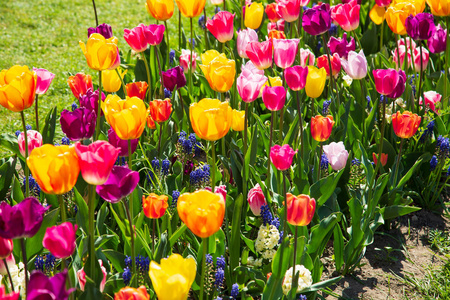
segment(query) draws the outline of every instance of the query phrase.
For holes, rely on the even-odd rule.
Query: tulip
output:
[[[50,207],[45,208],[40,204],[39,200],[33,197],[30,197],[23,200],[14,206],[10,206],[6,201],[0,202],[0,237],[6,239],[15,239],[32,237],[37,233],[41,226],[44,214]]]
[[[229,60],[223,55],[218,55],[210,61],[208,62],[209,58],[205,61],[202,54],[202,60],[204,64],[200,66],[210,86],[213,90],[217,92],[224,93],[231,89],[234,81],[236,71],[235,66],[235,60]]]
[[[407,34],[405,25],[406,19],[411,14],[416,15],[416,10],[412,3],[406,2],[397,2],[390,5],[385,14],[387,23],[390,28],[395,34],[403,35]]]
[[[271,111],[278,111],[282,109],[284,107],[286,98],[286,90],[284,87],[280,86],[275,86],[273,87],[267,86],[263,88],[262,98],[264,103],[267,109]]]
[[[265,12],[269,20],[273,23],[277,22],[280,18],[282,18],[280,14],[277,11],[277,3],[271,3],[267,5],[266,4]]]
[[[220,186],[215,186],[214,192],[215,194],[219,194],[223,199],[226,203],[227,191],[226,186],[224,185],[218,185]]]
[[[300,10],[300,1],[298,0],[277,0],[277,3],[276,8],[277,12],[281,17],[281,18],[290,23],[295,21],[299,18]]]
[[[261,70],[256,67],[252,62],[250,59],[244,66],[244,63],[241,67],[241,71],[242,71],[241,75],[247,76],[251,74],[256,75],[264,75],[264,70]]]
[[[432,35],[435,29],[434,18],[432,14],[428,13],[421,13],[414,16],[410,15],[406,18],[405,25],[407,33],[412,39],[417,40],[428,40]]]
[[[184,17],[191,18],[199,16],[202,12],[205,6],[206,0],[176,0],[176,3],[179,9],[179,10]]]
[[[180,63],[180,65],[183,69],[184,73],[188,73],[189,69],[191,66],[192,63],[193,65],[193,72],[196,68],[197,63],[196,62],[197,58],[197,54],[194,52],[193,58],[191,58],[191,52],[190,50],[182,49],[182,54],[181,54],[179,59]]]
[[[293,64],[296,57],[298,46],[300,39],[273,39],[274,55],[274,60],[276,65],[281,68],[285,69]]]
[[[255,30],[259,28],[261,24],[264,13],[264,6],[260,3],[256,2],[252,2],[251,4],[246,5],[245,9],[244,20],[244,26]]]
[[[93,90],[93,87],[91,75],[87,75],[82,73],[77,73],[77,74],[68,78],[68,83],[74,96],[78,99],[79,99],[81,95],[86,95],[86,94],[88,90],[89,89]]]
[[[306,93],[308,97],[313,98],[318,98],[322,93],[324,89],[326,80],[326,75],[327,73],[324,67],[319,69],[313,66],[308,66],[308,73],[306,81],[305,90]]]
[[[69,222],[65,222],[57,226],[49,227],[47,228],[42,242],[43,246],[49,250],[56,258],[64,259],[70,257],[73,253],[76,247],[76,232],[79,225],[74,225]]]
[[[83,267],[82,269],[78,270],[77,273],[77,278],[80,285],[80,290],[83,291],[85,290],[86,279],[86,275]],[[103,278],[100,284],[100,292],[103,292],[106,284],[106,280],[107,274],[106,269],[103,265],[103,262],[100,258],[98,261],[102,272],[103,274]]]
[[[93,111],[96,115],[98,111],[98,106],[99,90],[91,91],[93,90],[89,88],[86,92],[85,95],[81,95],[79,98],[80,109],[81,108],[85,107],[84,108],[88,109],[88,111]],[[102,92],[101,100],[104,101],[106,97],[104,93]],[[103,112],[101,110],[101,116],[103,116]]]
[[[255,30],[248,28],[250,29],[245,29],[238,32],[237,41],[237,49],[238,53],[241,58],[248,58],[247,54],[246,53],[246,48],[250,41],[251,42],[257,42],[258,40],[258,36]]]
[[[146,5],[147,10],[151,16],[157,20],[161,21],[165,21],[171,18],[174,12],[174,5],[173,0],[147,0],[145,5]]]
[[[274,145],[270,150],[270,160],[273,164],[279,171],[283,171],[289,169],[289,168],[292,164],[293,158],[297,151],[294,151],[288,144],[282,145],[284,146]]]
[[[61,129],[64,133],[70,140],[75,141],[91,138],[94,134],[96,123],[96,115],[95,111],[83,107],[75,109],[73,112],[71,112],[65,109],[61,112],[60,122],[61,126]]]
[[[337,143],[333,142],[328,145],[323,146],[323,150],[328,159],[329,162],[333,170],[338,171],[345,167],[347,162],[348,156],[348,152],[345,148],[343,142],[339,142]]]
[[[420,72],[421,70],[421,61],[422,63],[422,70],[426,70],[429,60],[429,53],[427,49],[423,47],[419,47],[415,49],[414,50],[414,69],[416,72]],[[420,56],[421,52],[420,49],[422,49],[422,61]]]
[[[139,181],[139,173],[131,170],[126,167],[114,166],[111,171],[110,175],[105,183],[96,187],[96,191],[98,195],[106,201],[112,203],[117,203],[123,198],[131,194],[136,187]]]
[[[314,198],[311,198],[307,195],[302,194],[297,196],[292,195],[291,193],[287,193],[286,198],[287,220],[289,224],[296,226],[304,226],[308,225],[311,221],[314,215],[316,206],[316,202]]]
[[[138,26],[132,29],[124,29],[124,38],[129,45],[134,51],[138,52],[142,52],[146,50],[148,45],[154,46],[159,45],[162,41],[164,35],[165,27],[164,25],[153,24],[146,26],[143,24],[139,24]]]
[[[243,71],[237,80],[237,86],[238,92],[241,97],[243,101],[248,103],[252,102],[258,98],[261,89],[266,82],[267,81],[267,77],[263,75],[257,73],[247,72]],[[248,63],[252,64],[250,60]]]
[[[268,37],[270,39],[274,40],[276,39],[281,40],[285,40],[286,38],[285,33],[281,31],[275,30],[273,30],[269,32]]]
[[[96,27],[92,27],[88,28],[88,39],[93,33],[97,33],[100,34],[107,39],[113,37],[112,27],[108,24],[104,23],[102,24],[101,24]]]
[[[125,157],[129,156],[128,149],[128,142],[129,141],[120,139],[112,128],[111,127],[108,131],[108,142],[112,145],[119,150],[119,156],[124,157]],[[137,147],[137,145],[139,141],[138,139],[129,140],[131,141],[131,153],[132,155],[135,151]]]
[[[102,71],[107,69],[111,69],[115,66],[118,53],[118,49],[117,46],[118,40],[114,37],[107,39],[101,35],[97,33],[93,33],[89,38],[86,45],[82,41],[78,42],[86,58],[89,67],[94,70]]]
[[[350,42],[347,42],[347,34],[348,33],[344,32],[342,38],[336,38],[332,36],[327,44],[332,54],[336,53],[342,58],[343,58],[347,59],[348,53],[355,50],[355,41],[353,37],[350,37]]]
[[[376,5],[380,7],[384,7],[389,6],[392,0],[375,0]]]
[[[173,254],[166,258],[161,259],[161,263],[159,264],[154,261],[151,261],[149,274],[156,294],[157,294],[159,300],[183,300],[187,299],[191,286],[195,280],[196,272],[196,263],[193,257],[185,258],[178,254]]]
[[[392,115],[392,121],[394,132],[398,137],[407,139],[413,136],[417,131],[421,121],[421,117],[416,114],[414,114],[409,111],[405,111],[402,113],[398,112]]]
[[[178,199],[177,208],[180,218],[193,233],[199,237],[206,238],[217,232],[221,228],[225,212],[225,200],[219,195],[206,190],[199,190],[193,193],[183,193]]]
[[[35,148],[27,159],[27,163],[33,176],[44,193],[60,195],[68,192],[73,188],[77,180],[80,169],[77,155],[73,146],[68,146],[64,145],[58,146],[54,146],[50,144],[46,144],[38,148]]]
[[[370,11],[369,14],[370,19],[377,25],[381,25],[384,22],[385,18],[386,11],[385,7],[380,7],[376,3]]]
[[[430,52],[435,54],[440,53],[445,51],[447,42],[447,29],[443,29],[440,24],[438,24],[432,34],[430,38],[428,39],[427,44]]]
[[[330,8],[329,4],[321,4],[315,6],[312,8],[305,11],[302,18],[302,24],[303,28],[308,34],[316,36],[316,35],[320,35],[328,31],[331,26],[331,15]]]
[[[315,60],[315,56],[313,52],[312,52],[308,49],[300,49],[300,60],[301,64],[299,64],[303,67],[305,67],[308,65],[314,66]]]
[[[85,146],[79,143],[75,144],[75,148],[78,158],[83,179],[89,184],[94,185],[100,185],[106,182],[116,161],[119,154],[119,149],[117,149],[106,141],[98,140],[87,146]]]
[[[400,70],[398,71],[399,75],[399,79],[397,83],[394,88],[393,92],[386,96],[393,99],[400,97],[403,93],[405,89],[406,77],[406,75],[404,71]]]
[[[300,66],[293,66],[285,69],[284,73],[284,77],[287,84],[291,90],[295,91],[299,91],[305,87],[308,73],[308,68]]]
[[[223,0],[211,0],[211,4],[217,6],[221,5],[222,3],[223,5]]]
[[[245,111],[241,111],[235,110],[233,108],[232,115],[232,121],[231,128],[235,131],[243,131],[244,129]]]
[[[411,54],[408,46],[408,51],[405,46],[406,45],[401,45],[397,47],[396,47],[394,51],[392,51],[393,59],[394,63],[395,63],[397,68],[401,68],[402,67],[404,62],[405,56],[406,55],[408,59],[407,67],[410,67],[411,65]],[[400,58],[399,60],[398,51],[400,51]]]
[[[316,115],[318,116],[311,118],[311,132],[312,136],[315,140],[319,142],[323,142],[327,140],[330,136],[332,131],[332,128],[335,123],[332,116],[328,114],[327,118],[320,115]]]
[[[44,69],[33,68],[33,70],[36,74],[37,76],[36,89],[36,94],[37,94],[41,95],[46,93],[52,81],[55,76],[56,75]]]
[[[264,194],[259,184],[256,184],[248,193],[247,200],[249,204],[249,206],[252,212],[255,216],[260,216],[261,212],[261,208],[262,206],[267,204]]]
[[[377,92],[383,95],[388,95],[392,93],[398,84],[400,80],[400,75],[401,71],[397,71],[393,69],[376,69],[378,70],[373,70],[374,82],[375,80],[375,85]]]
[[[217,40],[222,43],[225,43],[229,41],[233,38],[234,29],[233,28],[233,21],[235,14],[231,14],[230,12],[226,11],[220,11],[212,19],[208,19],[206,23],[206,27]]]
[[[156,129],[156,125],[153,119],[150,114],[149,114],[147,118],[147,126],[151,129]]]
[[[37,84],[37,76],[35,72],[29,70],[27,66],[21,66],[15,65],[8,69],[5,69],[0,72],[0,105],[14,112],[21,112],[33,105],[35,97]]]
[[[282,18],[281,20],[279,20],[275,23],[268,23],[267,30],[270,34],[271,31],[277,30],[283,32],[284,32],[285,22]]]
[[[42,146],[42,136],[38,131],[32,130],[27,130],[28,153],[32,153],[30,152],[35,148]],[[25,143],[24,132],[23,132],[19,135],[18,140],[19,150],[22,156],[25,156]]]
[[[345,59],[341,58],[341,64],[347,75],[351,77],[352,79],[357,80],[365,78],[367,75],[367,60],[362,49],[361,49],[359,53],[352,51],[349,52],[348,59]]]
[[[387,164],[388,154],[383,153],[381,154],[381,158],[380,162],[383,167]],[[375,165],[376,166],[378,162],[377,157],[378,155],[374,152],[372,153],[373,161]]]
[[[146,95],[146,93],[148,86],[147,82],[143,81],[141,81],[137,82],[127,83],[126,88],[127,96],[131,98],[132,97],[136,97],[142,100],[144,100]],[[166,79],[163,80],[166,81]]]
[[[2,260],[8,258],[11,254],[13,250],[13,243],[12,239],[9,239],[0,237],[0,260]]]
[[[232,108],[230,107],[228,102],[222,102],[217,99],[213,99],[205,98],[196,103],[191,103],[189,110],[190,119],[193,130],[200,138],[210,141],[218,140],[227,134],[231,126],[232,120]]]
[[[150,299],[150,295],[148,295],[147,291],[145,287],[146,286],[140,286],[139,288],[125,287],[119,290],[119,292],[115,293],[114,298],[114,300],[148,300]]]
[[[16,265],[16,263],[13,252],[11,254],[4,259],[0,259],[0,275],[2,275],[4,276],[8,274],[7,271],[6,266],[7,265],[9,270]],[[6,261],[6,265],[5,265],[4,260]]]
[[[436,108],[436,104],[440,103],[442,98],[442,95],[434,91],[427,91],[429,92],[424,92],[425,106],[430,108],[433,112],[438,113],[438,111]],[[420,99],[419,104],[421,105],[423,104],[422,99]]]
[[[20,292],[12,292],[8,294],[6,294],[6,288],[2,285],[0,285],[0,299],[3,300],[18,300],[20,295]]]
[[[120,138],[126,140],[139,138],[144,130],[148,113],[145,106],[144,102],[140,99],[136,97],[128,97],[124,100],[120,99],[117,95],[109,95],[102,104],[102,108],[105,115],[106,119],[111,126]]]
[[[105,91],[110,93],[114,93],[118,91],[120,89],[122,82],[122,80],[127,72],[127,70],[122,71],[118,69],[119,76],[115,70],[106,70],[102,72],[102,86]]]
[[[332,76],[336,78],[339,73],[341,69],[341,63],[339,55],[335,53],[331,56],[331,60]],[[327,74],[327,78],[329,78],[330,74],[329,67],[328,55],[325,54],[317,58],[317,67],[320,68],[324,68]]]
[[[262,97],[263,91],[266,86],[275,87],[279,87],[283,86],[283,82],[280,77],[270,77],[269,75],[269,80],[263,85],[260,91],[260,93],[258,97]]]
[[[164,214],[168,206],[168,196],[164,195],[158,195],[154,193],[150,193],[147,197],[143,196],[142,199],[143,209],[144,213],[147,218],[156,219],[161,218]]]
[[[334,7],[331,12],[331,17],[334,21],[340,25],[343,30],[347,32],[355,30],[359,26],[360,16],[360,6],[356,0],[352,0],[347,3],[343,4],[339,4]]]
[[[159,123],[167,121],[170,117],[172,110],[172,106],[171,102],[169,98],[167,98],[164,100],[157,99],[150,102],[149,103],[149,112],[152,117],[153,120]]]
[[[31,274],[28,285],[27,294],[27,300],[55,299],[62,300],[68,300],[69,296],[74,289],[66,290],[66,283],[69,277],[67,269],[57,274],[50,278],[40,271],[35,270]]]
[[[272,38],[267,41],[261,42],[262,43],[256,42],[249,42],[246,48],[246,53],[248,57],[252,62],[258,69],[263,70],[268,68],[272,66],[273,47]]]
[[[172,92],[175,88],[175,86],[178,90],[186,85],[186,78],[184,74],[183,68],[179,66],[176,67],[162,72],[162,74],[164,85],[165,88]]]
[[[427,3],[433,15],[443,17],[450,16],[450,1],[448,0],[426,0]]]

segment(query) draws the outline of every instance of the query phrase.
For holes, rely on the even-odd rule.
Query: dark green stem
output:
[[[273,110],[271,113],[270,134],[269,145],[269,147],[267,155],[268,160],[267,175],[269,178],[270,174],[270,167],[271,163],[270,158],[270,153],[272,145],[273,135],[273,130],[274,116],[275,112]]]
[[[301,105],[300,96],[299,98],[300,91],[298,91],[296,92],[297,100],[297,107],[299,119],[300,131],[300,154],[303,161],[304,150],[304,146],[303,127],[303,122]]]
[[[164,122],[161,122],[159,125],[159,133],[158,148],[158,154],[160,157],[161,153],[161,139],[163,132]]]
[[[99,24],[98,23],[98,18],[97,11],[96,7],[95,0],[92,0],[94,10],[95,16],[96,26],[97,28]]]
[[[148,82],[148,89],[147,94],[148,102],[152,101],[151,100],[151,96],[153,91],[151,79],[150,74],[149,65],[146,57],[145,52],[142,52],[142,54],[146,70]]]
[[[35,99],[35,117],[36,127],[36,131],[39,131],[39,121],[38,104],[38,96],[40,95],[36,94]]]
[[[420,99],[422,83],[424,74],[423,73],[423,66],[422,47],[422,41],[420,40],[417,42],[419,43],[420,55],[420,73],[418,90],[417,95],[417,104],[419,103],[419,99]],[[417,105],[417,112],[418,114],[420,110],[420,106],[418,105]],[[423,108],[425,109],[425,102],[424,100]],[[412,107],[412,112],[414,112],[414,107]]]
[[[101,129],[100,123],[101,117],[101,113],[102,95],[102,71],[99,71],[99,86],[98,103],[97,114],[96,127],[95,140],[98,140]]]
[[[193,20],[194,19],[190,18],[190,29],[191,33],[190,47],[191,54],[190,55],[190,66],[188,66],[189,70],[189,93],[192,98],[193,96],[192,92],[193,88],[192,76],[194,63],[193,60],[194,55],[193,42],[194,41],[193,36]]]
[[[215,179],[216,163],[215,146],[214,141],[212,141],[210,142],[211,146],[211,158],[212,162],[210,167],[211,169],[211,186],[212,192],[214,192],[215,186]]]
[[[8,275],[11,286],[12,292],[14,292],[14,285],[11,274],[9,268],[6,258],[2,260],[4,261],[3,262]]]
[[[28,275],[28,262],[27,258],[25,242],[25,238],[21,238],[20,241],[22,253],[22,257],[24,266],[25,280],[25,299],[28,291],[28,284],[29,280]]]
[[[63,195],[59,195],[57,196],[60,207],[61,222],[63,223],[66,222],[66,212],[65,205],[63,197]]]
[[[318,165],[317,176],[317,180],[320,180],[321,174],[321,158],[323,151],[323,145],[324,144],[320,143],[320,147],[318,159]]]
[[[206,256],[207,248],[208,238],[202,238],[202,266],[200,290],[200,300],[203,300],[204,292],[206,265]]]
[[[449,40],[447,36],[447,43],[445,53],[445,59],[444,82],[444,95],[443,108],[446,109],[448,105],[448,86],[447,88],[448,82],[448,72],[449,68],[448,65],[449,47],[450,49]],[[446,19],[446,26],[447,32],[449,29],[449,18],[448,16],[444,19]]]
[[[96,258],[95,249],[95,223],[94,225],[95,219],[95,185],[89,185],[88,190],[88,196],[89,202],[88,200],[89,218],[89,238],[90,252],[89,256],[90,264],[90,276],[94,281],[95,282],[96,281],[95,270],[95,262]]]
[[[247,179],[247,174],[248,166],[245,165],[245,157],[247,156],[248,146],[248,105],[249,105],[246,101],[245,106],[244,126],[244,163],[243,165],[244,169],[243,186],[243,194],[245,199],[247,199],[247,182],[246,177]]]
[[[135,250],[134,232],[133,227],[133,220],[130,211],[132,209],[133,197],[132,198],[133,193],[131,193],[129,201],[130,207],[127,206],[125,201],[123,201],[123,204],[125,208],[129,224],[130,235],[131,243],[131,250],[132,270],[133,277],[132,282],[132,286],[137,287],[137,275],[136,271]]]
[[[178,20],[178,48],[180,52],[181,50],[182,42],[181,35],[182,37],[181,24],[181,12],[179,9]]]
[[[25,177],[26,197],[29,197],[29,169],[27,164],[28,152],[28,138],[26,125],[24,113],[23,111],[20,112],[21,116],[24,133],[25,151],[25,160],[24,169]]]
[[[292,281],[293,279],[292,286],[292,292],[291,290],[292,295],[292,299],[295,300],[296,296],[296,293],[298,284],[298,280],[293,280],[296,278],[295,274],[296,270],[296,266],[297,248],[298,230],[298,226],[295,226],[294,235],[294,250],[293,254],[294,254],[293,260],[293,264]]]
[[[282,145],[283,143],[283,128],[284,112],[284,105],[281,109],[280,113],[279,128],[279,144]]]
[[[119,73],[118,68],[116,68],[115,71],[121,82],[123,90],[125,95],[127,95],[126,86],[122,77],[120,74],[120,71]]]
[[[167,21],[164,21],[166,37],[167,39],[167,51],[166,64],[166,68],[168,68],[168,63],[170,55],[170,49],[171,51],[170,44],[170,37],[169,39],[170,33],[169,35],[168,30]]]
[[[209,50],[209,42],[207,33],[208,29],[206,27],[207,18],[206,13],[206,5],[203,10],[204,19],[205,23],[204,33],[205,41],[205,46],[206,50]]]
[[[284,207],[285,211],[284,220],[284,224],[283,228],[284,232],[284,236],[288,236],[288,232],[287,212],[287,196],[286,179],[286,175],[282,172],[284,171],[279,171],[283,181],[283,187],[284,203],[285,203]]]
[[[161,85],[161,89],[163,96],[164,94],[164,81],[162,71],[159,55],[158,51],[157,46],[154,46],[156,58],[157,58],[158,67],[159,71]]]
[[[394,177],[393,185],[395,186],[397,183],[397,177],[398,177],[400,161],[402,149],[404,143],[404,139],[402,137],[401,141],[398,155],[397,160],[395,172]],[[381,161],[381,156],[379,156],[378,159],[378,161]]]
[[[156,231],[155,227],[156,219],[153,219],[152,222],[152,251],[154,255],[155,253],[155,241]]]

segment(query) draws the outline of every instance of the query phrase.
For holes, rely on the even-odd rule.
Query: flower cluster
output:
[[[276,252],[275,248],[278,244],[280,239],[280,233],[276,226],[272,225],[266,225],[262,224],[259,230],[257,238],[255,242],[255,248],[257,252],[261,254],[264,259],[272,260]]]
[[[308,287],[312,285],[312,279],[311,272],[306,268],[302,265],[296,265],[295,268],[295,272],[299,274],[298,281],[297,291],[301,291]],[[291,267],[286,271],[284,279],[282,285],[283,292],[285,295],[289,295],[288,294],[292,288],[293,274],[293,268]]]
[[[190,184],[196,188],[201,188],[206,186],[209,185],[210,179],[210,166],[207,164],[205,164],[201,166],[192,171],[189,176],[190,176]]]

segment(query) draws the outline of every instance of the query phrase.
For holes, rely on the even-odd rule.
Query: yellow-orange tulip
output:
[[[121,139],[126,140],[139,138],[144,130],[147,119],[148,113],[144,103],[142,100],[136,97],[128,97],[124,100],[116,95],[108,95],[104,102],[102,102],[102,109],[105,115],[106,120],[111,126],[119,137]]]
[[[109,69],[113,67],[116,61],[118,53],[118,49],[117,46],[118,40],[115,36],[108,39],[105,39],[101,34],[95,33],[89,37],[86,46],[82,41],[78,42],[86,58],[88,65],[91,69],[101,71]]]
[[[177,208],[180,218],[193,233],[199,237],[204,238],[208,237],[217,232],[222,225],[225,212],[225,202],[222,196],[206,190],[199,190],[193,193],[186,193],[181,195],[178,199]]]
[[[142,196],[143,209],[145,216],[149,218],[156,219],[161,218],[164,214],[168,206],[168,196],[164,195],[158,195],[154,193],[152,193],[147,196],[148,197]]]
[[[425,1],[427,0],[393,0],[391,3],[391,5],[395,5],[401,3],[407,3],[413,5],[415,10],[415,14],[421,13],[424,11],[425,7]]]
[[[172,254],[170,257],[161,259],[161,263],[159,264],[154,261],[151,261],[149,274],[156,294],[157,294],[159,300],[186,300],[191,286],[195,279],[197,269],[195,260],[191,257],[185,258],[178,254]]]
[[[232,110],[232,123],[231,128],[235,131],[242,131],[244,130],[245,112],[245,111]]]
[[[226,60],[227,58],[225,54],[224,53],[220,53],[216,50],[210,50],[206,51],[200,55],[202,62],[203,65],[209,65],[212,61],[218,57],[220,57],[220,60]]]
[[[305,91],[308,97],[313,98],[319,98],[322,93],[324,89],[327,75],[325,68],[321,68],[319,69],[313,66],[308,66],[308,73],[305,87]]]
[[[169,98],[164,99],[166,100],[156,99],[154,100],[149,103],[149,112],[153,120],[159,123],[167,121],[169,119],[172,112],[172,106],[171,102]]]
[[[33,176],[43,191],[48,194],[63,194],[71,190],[74,186],[77,180],[80,170],[78,159],[75,151],[75,147],[66,145],[56,146],[50,144],[46,144],[33,150],[27,159],[27,163]]]
[[[412,137],[417,131],[421,121],[421,117],[416,114],[414,114],[409,111],[405,111],[402,113],[398,111],[392,115],[392,123],[394,132],[398,137],[407,139]]]
[[[123,70],[117,69],[119,73],[121,78],[118,76],[116,70],[106,70],[102,72],[102,86],[104,91],[111,93],[116,92],[120,89],[122,82],[122,80],[127,72],[127,70],[121,71]]]
[[[125,287],[119,290],[114,296],[114,300],[131,300],[129,299],[136,300],[149,300],[150,298],[145,287],[146,286],[140,286],[139,288]]]
[[[385,15],[387,23],[391,30],[395,33],[401,35],[407,34],[405,24],[406,18],[411,14],[415,16],[417,14],[415,6],[409,2],[398,2],[400,3],[391,4],[387,10]]]
[[[450,0],[426,0],[427,3],[433,15],[438,16],[450,16]]]
[[[201,63],[200,67],[204,74],[211,88],[215,91],[223,93],[231,89],[234,82],[236,72],[234,60],[228,60],[224,54],[220,54],[216,51],[207,51],[208,53],[206,56],[202,55],[202,59],[203,65]]]
[[[303,194],[296,196],[289,193],[286,194],[287,212],[287,220],[291,225],[300,226],[305,226],[309,224],[314,216],[316,204],[315,199]]]
[[[194,131],[200,138],[211,141],[219,140],[220,139],[227,134],[231,126],[232,120],[232,110],[228,102],[222,102],[217,99],[213,99],[205,98],[198,102],[190,104],[190,120]]]
[[[9,69],[5,69],[0,72],[0,105],[14,112],[20,112],[28,108],[33,105],[35,97],[37,78],[37,76],[35,72],[29,70],[27,66],[21,66],[15,65]]]
[[[148,13],[154,17],[152,18],[154,18],[160,21],[165,21],[171,18],[173,14],[174,10],[174,5],[173,0],[147,0],[146,2],[146,6]]]
[[[264,13],[264,6],[260,3],[254,2],[251,4],[246,6],[245,9],[244,25],[247,27],[255,30],[259,28],[261,24]]]
[[[176,0],[176,3],[182,15],[186,17],[191,18],[199,16],[202,12],[205,6],[206,0]]]

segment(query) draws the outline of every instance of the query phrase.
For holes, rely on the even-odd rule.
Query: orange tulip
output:
[[[220,53],[215,50],[209,50],[202,54],[201,56],[203,64],[199,65],[205,76],[210,86],[213,90],[217,92],[224,93],[231,89],[234,82],[236,71],[235,64],[235,60],[228,60],[224,53]]]
[[[421,121],[421,117],[406,110],[403,114],[398,111],[398,112],[392,115],[392,122],[394,131],[397,136],[401,138],[409,138],[413,136],[417,131]]]
[[[388,154],[384,153],[381,154],[381,158],[380,162],[383,167],[387,164]],[[375,165],[376,166],[378,162],[377,158],[378,156],[374,151],[372,154],[373,158],[373,161]]]
[[[314,216],[316,204],[315,199],[303,194],[297,196],[287,193],[286,197],[287,209],[287,220],[291,225],[300,226],[305,226],[309,224]]]
[[[326,117],[320,116],[322,115],[318,115],[315,117],[311,118],[311,132],[312,136],[315,140],[319,142],[323,142],[327,140],[330,136],[332,131],[332,128],[335,123],[332,116],[330,114]]]
[[[427,3],[430,8],[433,15],[438,16],[444,17],[445,16],[450,16],[450,0],[426,0]]]
[[[70,88],[72,92],[77,99],[79,99],[81,95],[86,95],[88,89],[94,90],[93,89],[93,85],[91,75],[87,75],[83,73],[77,73],[76,75],[72,76],[69,77],[67,81]]]
[[[270,38],[275,39],[286,39],[285,33],[283,31],[275,30],[271,30],[268,35],[269,40]]]
[[[131,300],[129,299],[136,300],[149,300],[150,298],[145,287],[146,286],[140,286],[140,287],[136,289],[131,287],[125,287],[119,290],[114,296],[114,300]]]
[[[153,119],[150,114],[148,114],[147,119],[147,126],[151,129],[156,129],[156,125],[154,120]]]
[[[147,0],[145,6],[146,4],[147,11],[156,19],[160,21],[165,21],[171,18],[173,14],[174,10],[174,5],[173,0]]]
[[[34,102],[36,89],[37,77],[36,73],[34,71],[30,71],[27,66],[21,66],[15,65],[9,69],[5,69],[0,72],[0,105],[14,112],[20,112],[32,106]]]
[[[163,216],[168,206],[168,196],[164,195],[158,195],[154,193],[150,193],[147,197],[143,196],[142,199],[144,214],[149,218],[153,219],[157,219]]]
[[[216,194],[207,190],[199,190],[193,193],[186,193],[181,195],[178,199],[177,208],[180,218],[193,233],[199,237],[204,238],[208,237],[217,232],[222,225],[225,212],[225,200],[218,194]]]
[[[167,121],[170,117],[172,110],[172,106],[171,102],[169,98],[164,99],[166,100],[162,100],[158,99],[154,100],[149,103],[149,108],[150,116],[151,114],[153,120],[159,123]]]
[[[184,17],[191,18],[199,16],[202,12],[205,6],[206,0],[176,0],[176,3],[179,9],[179,10]]]
[[[418,13],[415,6],[410,2],[398,2],[394,4],[391,4],[387,10],[385,15],[387,23],[391,30],[395,33],[401,35],[407,34],[405,24],[406,18],[411,14],[415,16]]]
[[[130,97],[137,97],[142,100],[144,100],[148,86],[148,85],[146,82],[142,81],[138,82],[134,82],[126,84],[126,88],[127,96]]]

